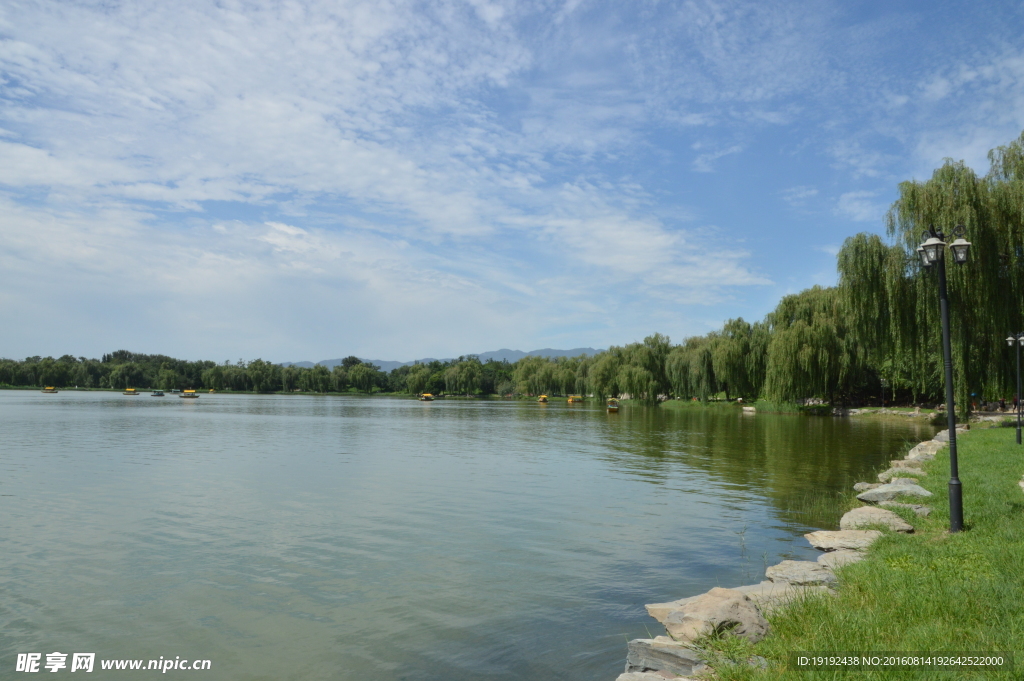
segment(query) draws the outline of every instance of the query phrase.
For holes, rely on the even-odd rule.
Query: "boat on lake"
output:
[[[164,392],[162,391],[156,390],[158,391],[153,391],[151,394],[151,396],[164,396]]]
[[[418,399],[421,401],[432,401],[435,399],[433,395],[428,393],[425,393],[420,395]]]
[[[141,394],[142,393],[139,393],[137,389],[133,388],[128,388],[122,393],[125,395],[133,396]]]
[[[619,409],[619,403],[617,399],[611,398],[607,400],[606,405],[607,411],[610,413],[617,413]]]
[[[537,401],[540,403],[547,403],[548,401],[548,396],[546,395],[540,395]]]
[[[45,387],[40,391],[43,393],[56,393],[60,392],[54,387],[50,386],[49,387]]]
[[[569,404],[578,403],[582,403],[584,398],[580,395],[569,395],[567,401]]]
[[[198,398],[199,396],[194,389],[185,389],[178,397],[185,398]]]

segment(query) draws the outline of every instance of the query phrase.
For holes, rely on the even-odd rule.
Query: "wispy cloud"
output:
[[[836,205],[836,213],[855,221],[863,222],[880,221],[885,212],[886,205],[876,200],[876,193],[869,191],[854,191],[842,194],[839,198]]]
[[[707,173],[714,171],[713,162],[723,157],[734,154],[740,153],[744,148],[740,145],[734,145],[727,148],[703,153],[698,155],[694,160],[692,166],[695,171]],[[694,149],[700,149],[704,145],[695,145]]]
[[[817,188],[810,186],[802,185],[788,188],[782,191],[781,195],[784,201],[793,207],[804,207],[808,201],[818,195],[819,192]]]
[[[774,286],[793,265],[756,266],[743,241],[767,222],[780,234],[802,210],[767,215],[757,195],[802,209],[839,194],[824,242],[840,242],[850,221],[877,221],[893,182],[948,155],[977,159],[1024,128],[1024,51],[1014,45],[904,64],[916,51],[891,39],[894,30],[923,37],[927,12],[854,20],[840,3],[817,2],[802,6],[731,0],[644,3],[628,9],[609,2],[468,0],[427,4],[406,0],[215,3],[65,3],[12,0],[0,8],[0,255],[0,298],[30,319],[45,307],[74,317],[101,346],[130,315],[209,329],[202,342],[228,347],[244,337],[291,358],[330,352],[323,344],[382,357],[391,342],[395,356],[442,354],[607,330],[640,337],[693,306],[734,304],[732,315],[758,316],[767,310],[743,308],[745,288]],[[62,302],[58,287],[79,296],[116,297],[123,317],[94,305]],[[39,352],[31,330],[4,329],[0,345]],[[325,309],[334,315],[297,339],[293,326]],[[57,266],[59,282],[32,281],[27,272]],[[468,348],[452,348],[450,332],[432,331],[431,320],[458,333]],[[147,272],[127,288],[122,285],[125,270]],[[607,345],[605,337],[581,336],[576,344]],[[407,350],[411,325],[420,348]],[[687,321],[660,329],[681,334]]]

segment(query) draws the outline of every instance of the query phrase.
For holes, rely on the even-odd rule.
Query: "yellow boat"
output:
[[[428,393],[425,393],[420,395],[418,399],[421,401],[431,401],[435,400],[433,395]]]
[[[575,403],[579,403],[583,402],[583,397],[580,395],[569,395],[567,402],[570,404]]]
[[[619,409],[619,403],[617,399],[612,398],[607,400],[607,411],[610,413],[617,413]]]
[[[43,393],[58,393],[59,391],[54,387],[52,386],[48,386],[50,387],[45,387],[40,391]]]
[[[194,389],[187,389],[182,392],[178,397],[185,398],[198,398],[199,396]]]
[[[138,392],[137,389],[133,388],[127,388],[122,394],[132,396],[137,395],[142,394]]]
[[[548,401],[548,396],[546,395],[540,395],[537,401],[540,403],[547,403]]]

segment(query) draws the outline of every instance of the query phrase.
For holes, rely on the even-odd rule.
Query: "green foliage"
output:
[[[448,393],[466,395],[477,394],[480,390],[481,380],[483,373],[482,365],[475,356],[467,360],[458,361],[445,369],[444,376],[446,389]]]
[[[798,294],[786,296],[769,316],[772,333],[768,347],[764,393],[767,399],[780,402],[796,400],[810,396],[827,396],[830,403],[834,403],[836,394],[846,395],[856,387],[856,382],[864,373],[864,351],[850,330],[836,289],[815,286]]]
[[[952,355],[957,406],[962,415],[970,406],[973,395],[1012,395],[1010,355],[1002,339],[1024,327],[1024,252],[1024,134],[1020,139],[990,152],[991,172],[982,179],[963,163],[947,159],[928,181],[900,183],[900,196],[888,213],[887,230],[894,243],[887,247],[877,236],[861,235],[848,239],[839,255],[840,289],[858,342],[870,350],[872,362],[895,387],[909,388],[914,394],[942,396],[941,329],[935,271],[922,269],[916,254],[924,230],[932,225],[948,234],[955,225],[963,225],[972,244],[970,262],[960,267],[947,259],[948,294],[950,298]]]

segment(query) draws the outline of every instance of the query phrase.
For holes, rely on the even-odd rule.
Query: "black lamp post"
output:
[[[950,509],[950,532],[960,532],[963,527],[962,487],[958,475],[958,467],[956,433],[956,421],[952,369],[945,259],[946,235],[932,226],[923,235],[924,241],[917,250],[924,267],[937,266],[938,275],[946,397],[946,404],[949,438],[951,477],[948,485]],[[963,239],[966,230],[962,224],[952,229],[952,236],[957,238],[947,246],[952,252],[955,263],[959,265],[966,263],[971,244]]]
[[[1022,442],[1021,433],[1021,412],[1022,408],[1021,389],[1021,365],[1020,361],[1021,357],[1020,345],[1024,345],[1024,332],[1007,337],[1007,343],[1011,346],[1016,346],[1017,376],[1016,408],[1017,416],[1016,441],[1019,446]]]

